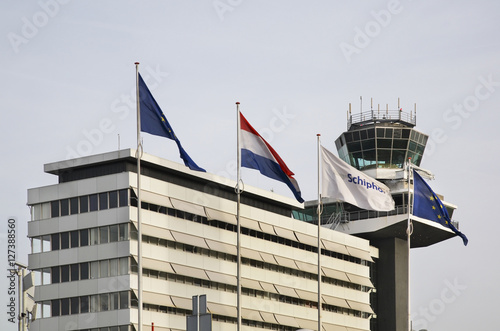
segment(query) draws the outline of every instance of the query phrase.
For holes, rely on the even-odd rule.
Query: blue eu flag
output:
[[[193,170],[205,172],[205,170],[199,167],[190,157],[183,148],[180,142],[176,136],[173,130],[145,83],[140,74],[139,75],[139,87],[140,109],[141,131],[155,135],[165,137],[174,140],[179,148],[180,156],[183,160],[186,166]]]
[[[452,223],[448,213],[446,209],[439,198],[418,173],[414,169],[413,173],[414,185],[414,199],[413,214],[418,217],[431,220],[439,223],[445,227],[450,229],[463,239],[464,245],[467,245],[468,241],[467,237],[459,231],[456,228]]]

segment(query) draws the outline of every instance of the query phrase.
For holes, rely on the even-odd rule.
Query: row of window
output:
[[[88,313],[99,312],[122,309],[127,309],[132,306],[137,307],[137,299],[134,294],[129,291],[121,291],[119,292],[105,293],[75,297],[58,299],[47,301],[37,303],[37,310],[42,318]]]
[[[129,189],[122,189],[113,191],[97,193],[93,194],[56,200],[49,202],[33,205],[31,211],[31,220],[38,220],[90,212],[128,206]]]
[[[297,327],[286,326],[286,325],[273,324],[266,322],[252,320],[242,319],[241,325],[254,327],[262,329],[272,330],[287,331],[293,331],[297,330]],[[236,324],[238,319],[233,317],[228,316],[218,315],[212,315],[212,320],[223,323]]]
[[[413,130],[409,128],[395,128],[374,127],[366,129],[356,130],[343,133],[344,139],[340,140],[341,145],[336,147],[341,147],[344,143],[351,143],[349,142],[364,140],[377,138],[377,140],[382,138],[389,139],[410,139],[420,144],[426,145],[427,140],[428,136],[417,131]]]
[[[115,326],[96,328],[88,329],[84,329],[74,330],[77,331],[135,331],[135,327],[131,325],[123,325],[119,326]]]
[[[72,231],[32,238],[32,253],[69,248],[85,246],[89,245],[89,234],[90,236],[90,245],[126,240],[130,238],[128,231],[127,224],[114,225],[96,228]],[[209,220],[204,216],[197,215],[175,209],[144,202],[140,205],[144,209],[178,218],[224,229],[232,232],[236,232],[236,225],[216,220]],[[317,252],[317,247],[290,240],[285,238],[255,230],[241,227],[242,234],[293,247],[308,251]],[[365,264],[365,262],[357,258],[339,253],[322,249],[322,253],[329,256],[360,264]],[[128,188],[123,190],[101,193],[100,194],[112,196],[115,192],[120,198],[119,206],[128,199]],[[137,206],[137,201],[132,193],[131,206]],[[57,201],[76,199],[78,198],[71,198],[69,199],[63,199]]]
[[[158,246],[163,246],[172,249],[182,250],[182,251],[205,256],[236,263],[236,256],[230,254],[207,249],[190,245],[150,236],[143,235],[143,243],[146,243]],[[317,274],[307,272],[279,265],[264,262],[247,258],[242,258],[242,264],[262,269],[306,279],[317,279]],[[368,291],[369,288],[353,283],[324,276],[322,276],[323,282],[360,291]],[[336,252],[326,251],[329,252],[334,253]]]
[[[217,260],[221,260],[228,261],[236,263],[236,256],[226,253],[194,246],[164,239],[145,235],[142,235],[143,241],[142,239],[143,244],[149,244],[157,246],[161,246],[166,247],[171,249],[180,250],[187,252],[204,255],[210,257],[216,258]]]
[[[129,223],[121,223],[112,225],[86,229],[70,231],[34,237],[31,238],[32,253],[36,253],[54,251],[62,249],[81,247],[92,245],[104,244],[112,242],[116,242],[129,240]]]
[[[197,215],[158,205],[142,202],[142,209],[150,210],[151,211],[161,213],[210,226],[215,227],[233,232],[237,232],[237,225],[232,224],[217,220],[209,220],[204,216]],[[241,232],[242,234],[272,242],[312,252],[317,252],[317,247],[309,245],[271,234],[244,227],[241,227]],[[362,260],[358,258],[333,251],[322,249],[322,255],[328,256],[358,264],[367,265],[368,261]],[[153,240],[164,240],[157,238]]]
[[[213,257],[222,260],[230,261],[236,263],[236,256],[226,253],[219,252],[203,248],[177,242],[170,241],[149,236],[143,236],[143,243],[147,243],[160,246],[181,250],[185,252],[202,255],[208,257]],[[247,258],[242,258],[241,261],[242,265],[248,265],[252,267],[275,272],[300,278],[316,280],[318,276],[316,274],[296,269]],[[334,278],[322,276],[322,281],[325,283],[348,288],[359,291],[367,292],[369,289],[368,287]],[[143,275],[148,277],[164,279],[165,280],[170,279],[167,273],[153,270],[143,269]],[[170,274],[171,279],[174,281],[183,282],[188,278],[174,274]],[[204,280],[198,280],[201,287],[211,287],[203,283]],[[137,270],[132,266],[131,271],[137,274]],[[231,291],[228,287],[228,291],[231,292]]]
[[[129,272],[129,257],[121,257],[123,258],[110,259],[66,265],[56,266],[49,268],[44,268],[40,270],[34,270],[34,281],[36,286],[54,284],[82,280],[93,279],[123,275],[127,275]]]
[[[242,319],[242,325],[245,326],[257,327],[257,328],[270,330],[289,331],[293,331],[297,330],[297,327],[293,327],[252,320]],[[144,310],[149,311],[164,313],[173,315],[177,315],[186,316],[191,314],[191,311],[180,308],[163,306],[161,305],[143,304]],[[235,324],[237,323],[237,319],[233,317],[222,315],[212,314],[212,321],[223,323]]]
[[[359,169],[378,167],[397,167],[401,168],[408,157],[412,157],[412,162],[418,165],[422,157],[428,137],[412,129],[388,128],[379,127],[346,132],[336,140],[336,145],[340,158]]]

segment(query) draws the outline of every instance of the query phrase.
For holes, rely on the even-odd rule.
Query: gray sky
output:
[[[500,101],[500,3],[496,1],[296,1],[218,0],[196,1],[118,1],[80,2],[64,0],[19,1],[7,0],[0,5],[1,138],[4,150],[0,218],[1,247],[0,264],[5,270],[7,220],[10,215],[18,219],[19,260],[27,262],[28,243],[26,233],[29,211],[25,204],[27,188],[57,183],[56,177],[43,173],[43,164],[117,149],[135,147],[135,61],[141,62],[140,71],[187,152],[202,168],[235,179],[236,131],[235,101],[241,102],[241,110],[249,121],[272,145],[295,174],[306,200],[316,199],[317,185],[316,133],[321,133],[323,145],[335,152],[334,140],[346,129],[346,112],[350,102],[357,113],[362,95],[364,110],[369,110],[372,96],[376,107],[396,109],[399,96],[403,110],[409,110],[417,103],[417,129],[431,136],[421,166],[433,171],[437,179],[429,183],[434,190],[459,207],[453,216],[470,241],[466,248],[458,237],[427,248],[411,251],[412,310],[415,327],[432,331],[447,330],[493,329],[496,324],[499,268],[493,255],[500,248],[497,239],[500,226],[493,218],[500,161],[498,138],[493,134],[500,119],[498,108]],[[174,141],[144,134],[144,151],[181,163]],[[245,168],[243,174],[244,183],[294,197],[285,185]],[[0,284],[1,293],[7,292],[6,277],[1,277]],[[3,312],[0,326],[11,326]]]

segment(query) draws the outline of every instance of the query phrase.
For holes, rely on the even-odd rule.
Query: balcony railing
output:
[[[400,109],[398,110],[372,110],[359,113],[355,114],[349,114],[348,118],[347,127],[349,130],[352,125],[360,126],[373,123],[394,122],[403,122],[410,125],[415,126],[416,124],[416,114],[413,112],[405,112]]]
[[[383,217],[397,215],[407,215],[408,213],[407,205],[400,205],[396,206],[394,210],[385,212],[383,211],[379,211],[363,210],[351,212],[345,212],[323,215],[322,214],[321,221],[321,225],[330,225],[330,228],[334,229],[339,225],[337,224],[348,223],[354,221]],[[452,224],[459,230],[459,222],[452,220]],[[317,224],[317,218],[313,223]]]

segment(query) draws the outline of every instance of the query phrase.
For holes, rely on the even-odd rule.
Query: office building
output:
[[[37,319],[31,323],[30,330],[128,331],[137,329],[138,310],[137,239],[137,193],[136,160],[134,150],[122,150],[108,153],[53,163],[45,165],[45,172],[58,176],[57,184],[28,190],[28,201],[32,216],[28,226],[28,234],[32,243],[32,252],[29,256],[29,268],[34,271],[36,284]],[[182,165],[145,154],[141,162],[143,302],[143,330],[150,330],[153,322],[155,330],[186,330],[186,316],[191,314],[191,296],[205,294],[214,330],[235,330],[237,318],[236,301],[236,205],[235,182],[211,174],[192,171]],[[266,191],[246,186],[241,198],[242,295],[241,300],[243,330],[280,330],[317,329],[317,225],[290,217],[303,207],[294,200]],[[325,330],[367,331],[375,314],[370,304],[370,294],[375,290],[371,278],[378,250],[365,239],[331,230],[322,232],[322,322]]]

